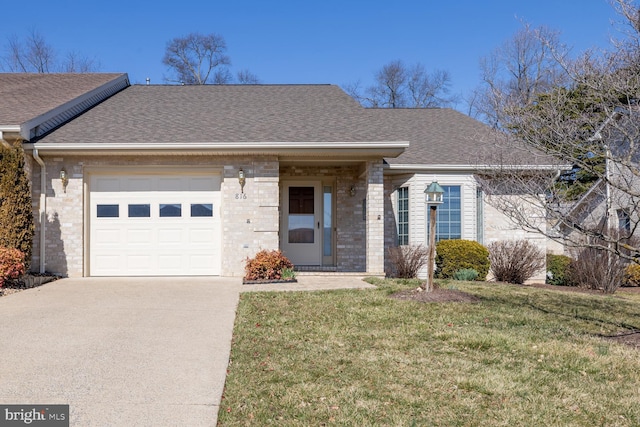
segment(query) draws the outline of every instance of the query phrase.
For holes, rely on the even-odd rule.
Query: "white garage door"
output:
[[[90,180],[90,276],[103,276],[220,275],[221,226],[220,215],[220,175],[175,174],[175,175],[93,175]]]

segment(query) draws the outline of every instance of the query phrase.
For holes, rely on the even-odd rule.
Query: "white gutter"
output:
[[[346,142],[279,142],[190,142],[180,143],[170,142],[164,143],[160,142],[140,143],[62,143],[54,142],[30,143],[24,144],[24,149],[40,150],[40,152],[55,153],[88,151],[103,152],[138,152],[207,151],[223,153],[234,152],[245,152],[279,154],[283,155],[290,154],[331,154],[342,155],[355,154],[362,155],[364,150],[367,154],[388,157],[396,157],[409,147],[409,142],[405,141]]]
[[[467,171],[490,170],[502,169],[511,170],[523,170],[521,169],[540,171],[547,171],[568,170],[572,168],[568,165],[491,165],[485,164],[481,165],[449,164],[388,164],[384,167],[389,170],[406,172],[431,171],[435,170],[442,171]]]
[[[40,166],[41,171],[40,200],[39,207],[40,229],[40,258],[39,273],[45,273],[46,235],[46,167],[44,162],[40,157],[37,149],[34,149],[32,153],[33,157]]]

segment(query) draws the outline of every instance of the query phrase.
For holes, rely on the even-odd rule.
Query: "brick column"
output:
[[[382,161],[367,161],[366,184],[366,273],[373,275],[384,275],[384,197],[383,166]]]

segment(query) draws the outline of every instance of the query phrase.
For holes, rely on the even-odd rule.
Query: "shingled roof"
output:
[[[134,85],[120,92],[76,119],[42,138],[39,143],[70,143],[79,142],[92,144],[127,143],[143,143],[262,142],[349,142],[388,141],[394,135],[379,131],[363,108],[337,86],[327,85],[210,85],[188,86]]]
[[[495,131],[481,122],[452,109],[446,108],[428,108],[426,109],[373,109],[367,110],[373,121],[388,134],[394,135],[396,139],[410,141],[409,148],[397,157],[384,159],[391,167],[398,166],[452,167],[454,166],[472,168],[490,165],[557,165],[557,160],[539,153],[534,155],[529,148],[521,146],[517,147],[502,134]]]
[[[19,73],[0,73],[0,125],[19,125],[48,112],[93,90],[109,82],[125,75],[105,73],[95,74],[41,74]]]

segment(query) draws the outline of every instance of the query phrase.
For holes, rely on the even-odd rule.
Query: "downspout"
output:
[[[45,273],[45,259],[46,237],[46,168],[45,163],[40,157],[37,149],[33,149],[33,157],[40,166],[41,173],[40,196],[39,210],[40,226],[40,260],[39,273]]]
[[[6,149],[10,149],[12,148],[10,144],[7,140],[4,139],[3,131],[0,131],[0,142],[4,148],[5,147]]]

